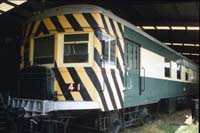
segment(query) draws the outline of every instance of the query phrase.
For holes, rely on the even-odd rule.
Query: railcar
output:
[[[52,123],[61,123],[66,127],[72,122],[71,126],[78,125],[87,128],[104,132],[118,132],[121,127],[132,125],[143,118],[147,116],[153,106],[158,104],[162,100],[168,100],[166,105],[174,107],[175,99],[197,95],[199,82],[199,75],[198,66],[188,59],[182,56],[143,31],[137,28],[129,22],[100,7],[92,5],[68,5],[54,8],[47,10],[32,17],[25,23],[23,31],[23,42],[21,45],[21,71],[19,75],[18,82],[17,94],[9,97],[9,106],[17,112],[22,113],[22,117],[30,119],[33,125],[36,123],[43,125],[51,125],[48,132],[54,132]],[[64,131],[68,130],[65,127]]]

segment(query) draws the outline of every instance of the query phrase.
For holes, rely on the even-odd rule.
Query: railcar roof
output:
[[[139,29],[134,25],[127,21],[117,16],[110,11],[108,10],[106,10],[98,6],[94,5],[88,5],[83,4],[79,5],[69,5],[61,6],[46,10],[43,12],[39,13],[39,12],[27,21],[26,23],[28,23],[35,20],[51,16],[61,15],[65,14],[80,13],[85,13],[98,12],[110,17],[111,18],[119,22],[138,33],[142,34],[143,35],[147,38],[157,43],[166,49],[177,55],[182,58],[188,61],[193,64],[195,64],[192,61],[185,57],[181,55],[172,49],[165,45],[161,42],[155,38],[151,36],[143,31]]]

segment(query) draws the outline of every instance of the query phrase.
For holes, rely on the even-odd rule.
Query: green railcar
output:
[[[57,116],[50,119],[56,119],[50,122],[58,122],[57,119],[73,119],[72,121],[79,123],[83,121],[82,126],[87,127],[93,125],[96,130],[108,132],[119,132],[119,128],[134,124],[149,115],[150,109],[164,99],[167,99],[170,106],[178,97],[187,97],[197,95],[199,76],[198,66],[186,58],[164,45],[160,42],[128,22],[118,17],[112,13],[100,7],[89,5],[72,5],[53,8],[45,11],[29,19],[25,24],[23,32],[23,42],[21,46],[21,55],[22,59],[21,66],[22,71],[20,77],[19,85],[18,89],[20,94],[10,98],[10,103],[13,108],[23,108],[25,112],[24,117],[31,118],[43,118],[43,116],[51,116],[53,111]],[[88,115],[81,115],[77,122],[74,118],[79,118],[80,113]],[[41,84],[42,78],[46,80]],[[86,118],[90,114],[91,119]]]

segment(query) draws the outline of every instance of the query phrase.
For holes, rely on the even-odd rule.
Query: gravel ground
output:
[[[159,115],[156,119],[149,122],[149,123],[137,128],[131,128],[125,129],[120,133],[198,133],[199,131],[199,123],[192,123],[191,111],[188,109],[184,110],[175,112],[177,113],[169,114]]]

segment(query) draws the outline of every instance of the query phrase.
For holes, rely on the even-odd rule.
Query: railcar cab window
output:
[[[181,65],[179,64],[177,64],[177,69],[176,67],[177,73],[177,79],[181,79]]]
[[[188,81],[189,79],[189,75],[188,68],[185,68],[185,80]]]
[[[108,65],[114,66],[116,63],[116,47],[115,49],[116,45],[116,40],[115,38],[108,35],[103,35],[102,38],[102,49],[103,63],[107,64]]]
[[[34,40],[33,60],[33,64],[37,65],[42,64],[50,64],[54,63],[54,36],[50,35],[52,36],[48,36],[36,38]]]
[[[165,68],[164,69],[165,73],[165,77],[169,77],[170,79],[171,75],[171,61],[169,59],[165,58],[165,62],[164,66]]]
[[[65,34],[64,37],[64,57],[63,59],[64,63],[84,63],[88,62],[88,50],[89,34],[87,33],[83,33],[85,34]]]

